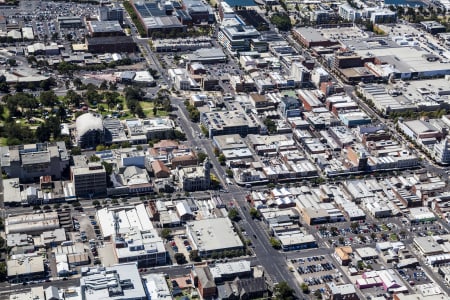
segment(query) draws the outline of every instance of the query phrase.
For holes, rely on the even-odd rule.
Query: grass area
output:
[[[7,138],[3,137],[0,137],[0,146],[7,146]]]
[[[144,112],[147,117],[155,117],[154,113],[153,112],[154,104],[153,102],[141,101],[139,102]],[[159,117],[163,117],[168,115],[168,112],[167,112],[163,110],[157,110],[157,112],[156,116]]]
[[[390,230],[388,226],[386,224],[382,224],[381,227],[382,230],[385,231],[389,231]]]
[[[398,241],[398,237],[397,234],[393,233],[394,234],[390,234],[390,239],[393,241]]]

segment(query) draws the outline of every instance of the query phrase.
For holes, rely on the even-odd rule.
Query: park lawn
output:
[[[153,114],[154,103],[152,102],[145,101],[141,101],[139,102],[144,112],[147,117],[155,117],[154,112]],[[168,115],[168,113],[166,111],[162,110],[157,110],[157,112],[156,116],[159,117],[163,117]]]

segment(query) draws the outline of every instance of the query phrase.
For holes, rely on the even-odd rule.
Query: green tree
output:
[[[92,204],[95,208],[96,207],[100,206],[100,202],[98,200],[94,200],[93,202],[92,200]]]
[[[65,99],[67,102],[69,104],[77,108],[79,107],[81,102],[82,98],[79,94],[72,90],[68,90],[66,94]]]
[[[354,231],[356,231],[359,227],[359,223],[357,222],[352,222],[350,225],[351,229]]]
[[[78,89],[80,89],[83,84],[83,83],[79,77],[76,77],[73,81],[73,85]]]
[[[99,87],[100,90],[106,90],[108,89],[108,85],[106,80],[103,80]]]
[[[111,175],[113,172],[113,164],[111,163],[109,163],[105,161],[103,161],[102,164],[104,167],[107,175]],[[107,178],[109,179],[110,177],[108,176]]]
[[[279,30],[284,31],[288,31],[292,28],[292,24],[289,15],[288,15],[284,13],[274,13],[270,19],[271,23],[276,26]]]
[[[100,157],[96,156],[97,155],[93,155],[89,157],[89,161],[92,162],[96,162],[100,161]]]
[[[174,256],[174,258],[177,263],[177,264],[182,265],[180,264],[185,264],[187,261],[185,255],[182,253],[176,253]]]
[[[225,165],[226,159],[225,155],[222,153],[221,153],[218,158],[218,160],[221,165]]]
[[[58,101],[58,97],[56,95],[53,90],[49,90],[51,91],[43,91],[40,95],[40,101],[43,106],[51,107],[55,105]]]
[[[274,295],[276,300],[294,300],[295,298],[295,292],[293,288],[289,286],[287,282],[283,281],[277,284],[274,289]]]
[[[274,249],[281,249],[281,242],[277,239],[273,237],[271,237],[269,241],[271,245]]]
[[[253,218],[258,218],[260,217],[260,213],[256,208],[252,207],[249,212],[250,216]]]
[[[48,126],[44,125],[46,124],[42,124],[36,128],[36,132],[35,133],[37,140],[41,142],[45,142],[50,141],[51,136],[51,132],[49,130]]]
[[[235,208],[231,208],[228,212],[228,217],[233,221],[238,221],[240,219],[238,210]]]
[[[226,175],[231,178],[232,176],[233,178],[233,171],[230,169],[228,167],[225,171]]]
[[[267,128],[268,132],[271,134],[276,133],[277,129],[277,127],[275,123],[272,119],[268,118],[264,119],[263,123]]]
[[[163,228],[161,232],[161,238],[166,239],[170,238],[172,235],[172,230],[168,228]]]
[[[208,157],[207,154],[206,154],[203,152],[197,152],[197,157],[199,162],[202,162]]]
[[[198,250],[192,250],[191,252],[190,250],[189,257],[191,261],[200,262],[202,260],[198,252]]]
[[[182,132],[179,130],[174,130],[174,139],[182,141],[185,141],[186,139],[186,134]]]
[[[81,155],[81,149],[78,147],[73,147],[70,152],[71,152],[71,155]]]
[[[209,131],[207,127],[206,127],[202,124],[201,123],[200,128],[201,130],[203,135],[206,137],[209,137]]]

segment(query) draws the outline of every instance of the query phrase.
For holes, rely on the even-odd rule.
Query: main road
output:
[[[231,203],[238,209],[241,221],[237,224],[248,233],[247,238],[251,239],[254,252],[258,261],[265,269],[274,283],[278,282],[285,281],[295,290],[298,296],[302,295],[299,284],[294,277],[289,271],[286,261],[286,256],[273,248],[269,242],[269,237],[264,224],[260,221],[256,221],[250,216],[245,198],[249,191],[246,189],[234,184],[228,185],[226,181],[225,169],[222,167],[214,154],[213,146],[211,140],[207,138],[202,138],[202,134],[198,124],[191,122],[187,111],[184,105],[183,99],[172,97],[172,103],[177,109],[178,120],[187,138],[193,147],[205,152],[209,156],[211,164],[213,165],[213,170],[217,177],[221,182],[223,187],[227,187],[229,193],[220,193],[225,203]]]

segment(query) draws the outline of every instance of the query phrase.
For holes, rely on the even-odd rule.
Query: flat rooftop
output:
[[[239,237],[234,231],[234,227],[229,219],[226,216],[225,218],[207,219],[200,220],[189,222],[187,223],[187,227],[195,244],[200,251],[219,251],[222,249],[236,248],[243,247],[242,242]]]
[[[99,33],[118,32],[123,32],[122,28],[119,23],[118,21],[88,21],[89,26],[92,32],[95,33]]]
[[[397,70],[403,73],[418,72],[424,72],[432,70],[449,70],[450,73],[450,63],[441,63],[438,61],[429,61],[423,56],[429,53],[418,47],[389,47],[376,49],[371,48],[358,50],[354,51],[363,57],[374,56],[378,58],[383,62],[394,65]]]

